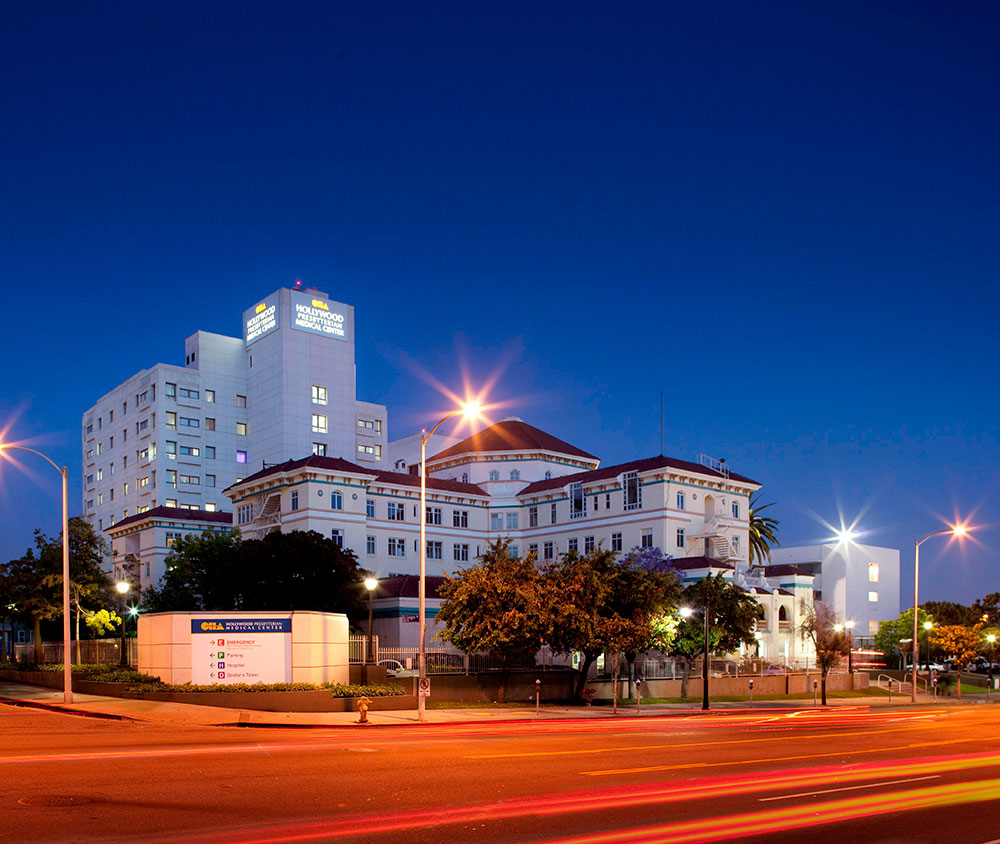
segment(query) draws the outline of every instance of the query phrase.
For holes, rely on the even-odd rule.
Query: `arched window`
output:
[[[463,472],[461,476],[461,482],[466,483],[470,482],[469,481],[469,477],[467,472]]]
[[[331,509],[336,510],[343,510],[343,498],[340,492],[335,491],[330,494]]]
[[[520,480],[520,474],[519,470],[515,469],[510,471],[510,480]]]
[[[548,480],[552,478],[552,474],[551,471],[546,471],[544,475],[544,480]]]
[[[779,609],[779,621],[788,621],[788,613],[787,609],[785,605],[781,605]]]
[[[495,481],[499,480],[499,471],[494,470],[489,473],[489,481]]]

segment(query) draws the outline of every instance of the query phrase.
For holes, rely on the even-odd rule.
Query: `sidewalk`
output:
[[[358,724],[358,712],[272,712],[131,699],[76,693],[72,704],[64,704],[62,691],[10,682],[0,682],[0,704],[10,704],[90,717],[128,720],[175,726],[342,727]],[[485,707],[426,709],[427,724],[447,724],[580,719],[605,719],[613,716],[611,706],[542,706],[537,716],[533,705],[515,707]],[[811,701],[758,701],[750,709],[746,702],[713,701],[711,710],[703,714],[761,711],[766,710],[807,710],[812,708]],[[683,715],[702,714],[699,703],[679,704],[647,704],[638,712],[635,705],[619,705],[618,718],[629,718],[670,714]],[[369,720],[375,726],[419,724],[417,710],[369,711]],[[889,702],[865,697],[829,700],[832,707],[887,707]],[[892,707],[909,705],[909,698],[893,696]],[[943,700],[921,699],[922,704],[941,704]]]

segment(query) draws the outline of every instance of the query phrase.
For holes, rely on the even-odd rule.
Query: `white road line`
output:
[[[797,798],[802,797],[873,788],[940,778],[940,775],[929,776],[892,781],[888,781],[863,785],[808,792],[758,799],[758,802],[770,802]],[[1000,844],[1000,840],[993,842],[986,842],[986,844]]]

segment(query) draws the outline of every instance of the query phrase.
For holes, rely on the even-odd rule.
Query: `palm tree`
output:
[[[776,534],[778,529],[779,520],[770,516],[762,515],[762,511],[769,507],[774,503],[760,504],[760,496],[759,491],[750,499],[749,510],[749,561],[752,568],[755,564],[761,566],[770,561],[770,550],[779,544]]]

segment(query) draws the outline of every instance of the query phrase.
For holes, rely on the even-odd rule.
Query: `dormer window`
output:
[[[489,475],[489,481],[499,481],[499,472],[496,470],[492,470]]]
[[[520,474],[519,470],[515,469],[510,471],[510,480],[517,481],[515,480],[520,480]]]

